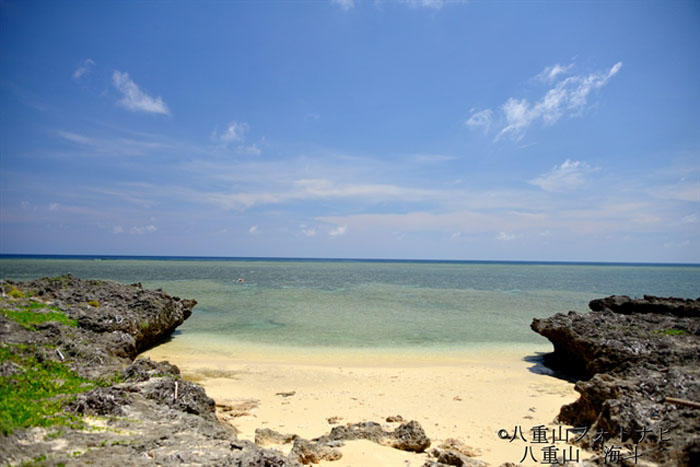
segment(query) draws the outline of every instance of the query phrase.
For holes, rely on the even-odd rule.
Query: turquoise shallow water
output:
[[[196,299],[199,303],[190,319],[180,327],[175,339],[184,338],[217,343],[245,343],[278,346],[352,348],[467,348],[471,346],[547,342],[528,328],[533,317],[544,317],[569,310],[586,311],[589,299],[615,294],[638,296],[645,294],[700,297],[700,266],[682,266],[504,263],[269,260],[72,259],[0,258],[0,277],[19,280],[70,273],[78,277],[108,279],[129,283],[140,281],[147,288],[161,288],[174,295]]]

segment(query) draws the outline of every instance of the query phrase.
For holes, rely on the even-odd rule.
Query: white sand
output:
[[[225,413],[219,415],[238,429],[240,438],[253,440],[255,428],[269,428],[284,433],[294,433],[308,439],[326,434],[332,427],[327,418],[337,417],[340,424],[374,420],[393,430],[399,423],[385,423],[386,416],[401,415],[405,421],[418,420],[435,447],[448,438],[457,438],[478,453],[477,458],[494,465],[521,460],[528,445],[541,460],[541,445],[499,439],[497,432],[504,428],[511,434],[516,425],[520,425],[527,439],[531,427],[542,424],[551,425],[561,406],[577,399],[572,383],[530,371],[534,364],[524,361],[523,357],[548,349],[535,346],[498,350],[480,350],[434,354],[374,352],[305,351],[289,349],[240,348],[230,355],[187,348],[173,340],[144,354],[156,360],[167,360],[179,366],[185,377],[199,382],[217,403],[233,406],[235,417]],[[364,441],[352,441],[341,448],[342,460],[327,463],[334,466],[421,466],[426,458],[426,454],[412,454]],[[291,445],[279,447],[287,452]],[[277,395],[294,392],[289,396]]]

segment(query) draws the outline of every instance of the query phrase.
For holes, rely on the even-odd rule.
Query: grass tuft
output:
[[[25,294],[20,290],[13,286],[9,286],[11,287],[9,292],[8,293],[9,296],[15,298],[25,298]]]
[[[15,352],[23,349],[19,346],[1,346],[0,351],[0,363],[9,362],[19,370],[13,374],[0,377],[0,434],[10,435],[15,429],[36,426],[66,425],[76,427],[83,426],[79,417],[63,411],[63,406],[75,394],[87,391],[95,387],[95,382],[81,377],[63,364],[52,360],[39,361],[32,355],[22,355]]]
[[[678,335],[682,335],[686,334],[686,331],[681,329],[669,329],[665,330],[657,331],[661,334],[674,336]]]
[[[28,303],[30,304],[15,306],[19,309],[0,308],[0,313],[6,317],[18,323],[27,329],[34,330],[34,326],[44,322],[54,321],[77,328],[78,320],[67,317],[59,308],[35,302]]]

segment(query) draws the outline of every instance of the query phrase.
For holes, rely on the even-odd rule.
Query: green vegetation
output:
[[[18,428],[33,426],[47,426],[58,425],[83,426],[80,417],[66,413],[62,410],[65,403],[71,399],[71,395],[92,389],[97,383],[81,377],[61,363],[50,360],[38,361],[34,355],[23,355],[24,351],[28,350],[27,346],[0,346],[0,363],[8,362],[17,369],[16,373],[0,377],[0,433],[8,435]]]
[[[30,467],[45,466],[44,462],[48,459],[46,455],[41,455],[36,457],[30,461],[24,462],[21,464],[21,467]]]
[[[686,334],[686,331],[681,329],[669,329],[665,330],[657,331],[661,334],[674,336],[678,335],[682,335]]]
[[[61,429],[57,429],[57,430],[47,433],[44,437],[45,442],[46,441],[50,441],[59,438],[65,434],[65,430]]]
[[[107,378],[100,378],[95,381],[95,385],[102,387],[108,387],[113,385],[118,384],[124,381],[124,375],[120,372],[115,372],[111,377]]]
[[[92,300],[88,301],[88,304],[93,307],[97,308],[101,305],[100,304],[98,300]]]
[[[6,317],[18,323],[27,329],[34,330],[34,325],[45,322],[54,321],[73,327],[77,327],[77,320],[67,317],[59,308],[35,302],[31,302],[27,304],[18,304],[14,307],[18,309],[0,308],[0,313]]]
[[[149,328],[150,326],[150,322],[146,321],[140,323],[140,328],[143,330],[145,330]]]
[[[25,297],[24,293],[15,287],[14,286],[10,286],[10,290],[8,293],[9,296],[15,298],[23,298]]]

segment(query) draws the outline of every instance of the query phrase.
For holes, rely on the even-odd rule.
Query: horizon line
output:
[[[264,256],[220,256],[198,255],[140,255],[118,254],[37,254],[15,253],[0,253],[0,259],[101,259],[114,260],[122,259],[143,260],[222,260],[237,261],[309,261],[370,262],[394,262],[437,263],[497,263],[516,264],[520,263],[537,264],[626,265],[675,266],[700,266],[700,262],[667,262],[631,261],[559,260],[534,260],[476,259],[435,259],[399,258],[323,257]]]

